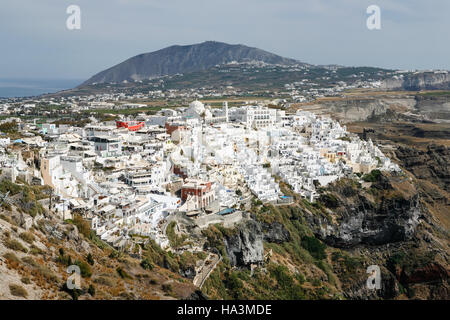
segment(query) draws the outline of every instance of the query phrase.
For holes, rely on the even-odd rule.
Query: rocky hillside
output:
[[[410,240],[419,222],[419,218],[422,214],[420,207],[418,192],[408,177],[403,175],[395,176],[386,176],[375,170],[372,175],[367,175],[364,179],[375,182],[363,182],[364,186],[357,182],[350,180],[342,180],[330,186],[321,196],[319,200],[326,208],[326,215],[321,217],[313,214],[305,216],[314,233],[326,243],[334,247],[340,247],[347,248],[362,244],[367,245],[378,245]]]
[[[375,172],[361,178],[361,182],[353,180],[342,180],[321,191],[323,195],[315,204],[296,197],[296,204],[289,206],[278,206],[264,205],[254,200],[251,210],[253,218],[233,229],[227,229],[217,225],[206,230],[204,234],[207,238],[206,246],[215,248],[225,257],[203,287],[204,293],[213,298],[238,299],[448,299],[450,295],[448,279],[449,274],[448,233],[422,200],[414,179],[407,174],[392,176]],[[366,285],[367,275],[366,270],[369,265],[378,265],[382,273],[382,285],[380,290],[369,290]],[[283,186],[285,192],[289,194],[289,186]]]
[[[198,44],[182,46],[177,45],[168,47],[154,52],[141,54],[131,58],[119,64],[97,74],[81,85],[83,86],[96,83],[107,83],[127,81],[142,80],[160,76],[206,70],[216,65],[228,63],[233,61],[240,62],[260,61],[271,64],[279,64],[284,65],[301,64],[300,62],[292,59],[287,59],[260,49],[249,47],[242,45],[232,45],[224,43],[212,41],[208,41]]]
[[[177,260],[172,259],[152,242],[142,247],[142,256],[117,251],[103,242],[91,231],[88,223],[79,216],[75,216],[72,220],[63,221],[41,204],[40,200],[48,198],[48,191],[45,187],[29,186],[23,183],[16,184],[3,180],[0,184],[0,192],[10,191],[10,200],[1,204],[0,217],[0,299],[163,299],[188,298],[196,290],[191,282],[165,267],[169,260],[173,269],[179,265]],[[68,290],[66,283],[68,277],[67,268],[71,265],[77,265],[81,271],[81,290]]]

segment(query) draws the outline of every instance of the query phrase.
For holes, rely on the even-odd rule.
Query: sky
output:
[[[225,0],[12,0],[2,0],[0,11],[0,78],[45,79],[86,79],[99,72],[138,54],[155,51],[174,44],[185,45],[212,40],[255,47],[287,57],[314,64],[338,64],[348,66],[372,66],[399,69],[450,69],[450,0]],[[365,24],[369,14],[365,11],[369,5],[379,5],[381,14],[381,30],[369,30]],[[65,26],[69,15],[65,12],[70,5],[78,5],[81,10],[81,30],[70,30]]]

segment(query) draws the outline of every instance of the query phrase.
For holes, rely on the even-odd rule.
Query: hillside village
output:
[[[229,4],[202,3],[200,12],[194,4],[148,5],[119,1],[96,15],[104,6],[70,4],[64,29],[64,12],[41,4],[38,10],[16,10],[15,5],[5,6],[9,41],[0,80],[0,300],[181,300],[163,305],[165,316],[197,317],[245,315],[269,317],[289,308],[280,307],[272,300],[450,300],[450,70],[443,54],[448,47],[435,30],[425,30],[427,21],[435,25],[443,16],[425,8],[420,24],[411,24],[411,9],[350,6],[323,5],[291,11],[287,2],[279,9],[268,3],[253,5],[248,12]],[[312,64],[247,45],[208,40],[201,43],[187,44],[198,32],[209,38],[212,33],[237,42],[246,41],[322,64]],[[409,46],[388,36],[396,25],[384,22],[386,12],[412,28],[399,28],[398,38],[421,38],[422,45]],[[188,300],[221,300],[221,308],[207,307],[207,303]],[[172,41],[179,43],[150,52],[144,51]],[[310,28],[300,39],[296,25]],[[346,22],[332,25],[341,13]],[[368,15],[365,32],[363,8]],[[25,15],[39,13],[37,20]],[[108,18],[116,11],[118,19]]]
[[[79,214],[90,223],[92,228],[102,240],[116,248],[133,251],[134,245],[150,237],[163,248],[170,248],[166,230],[171,221],[185,221],[200,229],[216,223],[231,225],[247,218],[246,209],[254,198],[263,203],[289,204],[293,198],[282,193],[279,185],[281,181],[312,204],[319,195],[321,188],[344,177],[357,179],[376,170],[391,172],[400,170],[398,166],[390,161],[371,141],[363,141],[337,122],[308,112],[298,111],[294,114],[288,114],[283,110],[261,105],[246,105],[229,108],[226,101],[221,108],[212,108],[197,100],[190,103],[187,108],[163,109],[155,115],[140,115],[134,118],[123,116],[118,120],[100,122],[94,118],[85,126],[77,126],[49,123],[36,124],[16,118],[2,119],[2,127],[22,136],[16,139],[10,134],[2,133],[0,144],[1,179],[7,179],[13,182],[22,181],[31,185],[44,185],[52,187],[52,196],[43,202],[64,220],[72,219],[74,214]],[[184,249],[193,251],[202,249],[195,243]]]

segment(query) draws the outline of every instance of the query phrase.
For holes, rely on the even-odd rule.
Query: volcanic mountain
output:
[[[208,41],[199,44],[187,45],[183,46],[177,45],[172,46],[153,52],[141,54],[131,58],[95,75],[81,85],[83,86],[98,83],[116,83],[126,81],[143,80],[160,76],[199,71],[206,70],[214,66],[235,61],[240,62],[261,61],[269,64],[292,65],[296,64],[305,65],[297,60],[282,57],[260,49],[238,44],[234,45],[213,41]]]

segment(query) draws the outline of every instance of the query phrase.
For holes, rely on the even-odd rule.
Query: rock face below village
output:
[[[226,236],[224,239],[228,256],[232,266],[247,266],[251,264],[262,262],[264,258],[263,237],[261,226],[257,221],[249,220],[238,226],[236,232],[231,235]]]
[[[264,241],[276,243],[280,243],[288,241],[291,239],[290,233],[289,232],[281,223],[277,222],[273,222],[272,224],[264,223],[262,223],[262,229],[264,233]]]
[[[421,211],[419,203],[419,196],[411,182],[405,177],[382,176],[366,190],[353,184],[338,183],[329,188],[330,192],[326,193],[320,200],[331,202],[331,213],[336,219],[322,216],[308,215],[306,217],[311,227],[319,238],[331,246],[346,248],[361,244],[377,245],[408,240],[414,235],[414,231],[419,222]],[[394,189],[393,184],[397,185]]]

